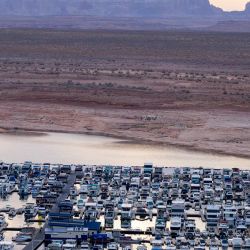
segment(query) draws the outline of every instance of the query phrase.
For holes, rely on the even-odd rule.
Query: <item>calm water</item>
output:
[[[22,162],[28,160],[35,162],[66,163],[97,164],[126,165],[142,165],[146,162],[152,162],[156,165],[161,166],[190,166],[197,167],[201,166],[208,167],[238,167],[246,169],[250,169],[250,160],[241,158],[189,151],[170,147],[166,147],[147,145],[138,145],[130,143],[124,143],[120,140],[106,137],[98,136],[70,134],[56,133],[50,133],[43,136],[30,136],[10,135],[0,134],[0,159],[9,162]]]
[[[16,209],[24,207],[27,203],[35,203],[35,199],[33,199],[30,194],[26,199],[22,200],[19,197],[18,193],[14,192],[5,199],[0,198],[0,208],[4,208],[8,205],[15,208]],[[5,215],[5,218],[8,224],[8,227],[19,228],[25,227],[29,227],[29,226],[38,228],[42,226],[42,223],[26,223],[24,218],[24,214],[20,215],[16,215],[14,218],[10,219],[6,213],[0,213]],[[4,231],[4,239],[7,241],[11,241],[13,237],[17,236],[18,231]],[[15,243],[15,245],[14,249],[17,250],[21,250],[24,248],[26,243]]]

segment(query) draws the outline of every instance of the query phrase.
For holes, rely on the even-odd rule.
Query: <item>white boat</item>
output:
[[[137,248],[137,250],[147,250],[147,247],[146,246],[142,244],[143,245],[138,245]]]
[[[176,250],[176,247],[173,245],[169,245],[171,246],[166,246],[166,250]]]
[[[81,185],[80,187],[79,194],[88,194],[88,186],[86,185]]]
[[[6,205],[6,206],[0,209],[1,211],[2,212],[7,213],[11,210],[9,209],[12,209],[11,205]]]
[[[244,244],[244,249],[250,249],[250,238],[246,238]]]
[[[104,218],[105,216],[105,227],[108,228],[113,228],[114,222],[115,214],[113,209],[109,209],[107,210],[106,210],[105,214]]]
[[[9,217],[11,218],[15,217],[17,213],[15,209],[13,207],[8,213]]]
[[[127,203],[126,204],[122,204],[121,209],[121,228],[131,228],[132,210],[131,212],[132,206],[132,205]]]
[[[33,187],[31,191],[32,197],[33,198],[35,198],[39,195],[40,189],[36,187]]]
[[[24,234],[26,235],[22,234],[18,234],[17,236],[12,238],[13,241],[18,242],[25,242],[33,240],[32,239],[32,235],[28,235]]]
[[[77,246],[76,240],[71,239],[67,239],[65,245],[64,243],[62,247],[63,249],[64,250],[75,250]]]
[[[224,250],[228,249],[229,245],[228,240],[224,239],[222,239],[221,242],[221,246],[223,250]]]
[[[47,212],[46,209],[47,208],[42,207],[38,207],[38,212],[37,210],[38,215],[43,216],[41,217],[46,217]]]
[[[166,226],[166,220],[163,218],[158,218],[157,216],[155,226],[156,231],[157,230],[165,230]]]
[[[231,205],[224,205],[223,210],[223,219],[227,222],[229,226],[233,227],[235,226],[235,222],[237,217],[237,210],[235,206]]]
[[[78,195],[78,193],[75,187],[71,187],[70,190],[70,197],[74,197]]]
[[[146,205],[148,209],[153,209],[154,207],[154,203],[152,197],[148,197],[146,201]]]
[[[21,185],[19,188],[18,192],[21,197],[23,197],[29,195],[29,193],[30,193],[27,185]]]
[[[195,237],[195,231],[196,229],[195,220],[186,220],[185,223],[185,228],[184,226],[185,231],[184,234],[187,239],[194,239]]]
[[[8,176],[7,175],[4,175],[0,176],[0,184],[8,183]]]
[[[118,244],[114,242],[110,243],[107,245],[107,250],[119,250],[119,244]]]
[[[164,240],[162,239],[152,239],[150,242],[152,246],[153,247],[154,247],[158,248],[163,246],[164,244]]]
[[[246,226],[249,227],[250,227],[250,206],[246,206],[248,207],[245,207],[245,214]]]
[[[84,207],[85,203],[84,199],[81,199],[81,198],[77,200],[77,205],[78,209],[82,209]]]
[[[204,214],[207,221],[207,225],[206,226],[209,231],[209,229],[214,230],[216,228],[219,223],[221,215],[221,206],[217,205],[207,205],[205,209],[205,213]]]
[[[0,196],[2,197],[6,197],[8,193],[8,189],[7,184],[3,183],[0,183]]]
[[[86,220],[95,221],[98,216],[98,213],[97,204],[98,203],[94,202],[89,201],[91,202],[86,202],[85,205],[84,217]]]
[[[90,247],[88,242],[83,242],[80,247],[80,250],[90,250]]]
[[[19,214],[19,215],[24,213],[24,207],[16,209],[16,213]]]
[[[123,250],[132,250],[132,246],[130,245],[126,245],[126,246],[121,249]]]
[[[172,235],[176,236],[180,234],[182,224],[181,219],[180,217],[172,217],[171,220],[170,228],[171,234]]]
[[[198,246],[194,246],[194,250],[205,250],[206,249],[205,246],[197,245]]]
[[[32,218],[33,218],[37,215],[38,209],[35,205],[34,203],[27,203],[24,211],[24,215],[26,220]]]
[[[102,210],[104,206],[103,200],[98,200],[97,204],[97,208],[98,210]]]
[[[232,241],[232,248],[236,250],[237,249],[241,249],[242,245],[243,245],[243,241],[242,238],[233,238]]]
[[[0,250],[13,250],[14,248],[14,243],[10,241],[0,241]]]
[[[126,188],[122,187],[120,189],[120,197],[126,197],[126,193],[127,194]]]
[[[0,182],[0,195],[6,194],[10,194],[15,191],[15,183],[10,183],[8,179],[5,184],[5,182]]]
[[[61,240],[54,240],[47,246],[47,250],[62,250],[63,245],[63,241]]]
[[[171,212],[170,212],[172,217],[179,217],[184,218],[185,214],[185,201],[180,199],[176,199],[178,200],[173,200],[171,207]]]

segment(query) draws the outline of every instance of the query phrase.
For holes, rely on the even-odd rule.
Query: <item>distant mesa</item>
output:
[[[204,16],[219,15],[224,14],[222,10],[211,5],[208,0],[69,0],[71,1],[65,0],[0,0],[0,15],[35,16],[58,15],[87,15],[116,17],[120,16],[127,17],[156,17],[160,18],[172,16]]]
[[[250,3],[249,1],[246,5],[246,7],[245,12],[249,14],[250,14]]]
[[[56,28],[102,28],[123,29],[127,28],[132,29],[151,29],[156,30],[179,29],[196,29],[220,31],[232,31],[249,32],[250,18],[250,1],[246,6],[245,11],[238,11],[226,12],[210,4],[209,0],[0,0],[0,17],[2,17],[0,24],[0,28],[22,27],[43,28],[51,27]],[[151,19],[158,19],[157,22],[151,22]],[[75,17],[73,18],[64,18],[66,17]]]

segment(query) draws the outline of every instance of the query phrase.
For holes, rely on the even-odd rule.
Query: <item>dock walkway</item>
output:
[[[68,198],[70,190],[70,186],[71,188],[74,184],[76,179],[76,175],[75,173],[71,173],[66,184],[63,189],[61,194],[60,195],[57,199],[56,203],[55,203],[50,211],[51,212],[58,212],[59,210],[58,204],[62,201]],[[47,222],[46,222],[41,229],[36,231],[35,235],[32,240],[29,244],[25,246],[23,250],[34,250],[41,246],[44,241],[45,231],[46,226],[47,228]]]

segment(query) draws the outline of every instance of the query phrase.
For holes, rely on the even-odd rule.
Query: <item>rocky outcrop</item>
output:
[[[245,12],[248,14],[250,14],[250,2],[246,4]]]

